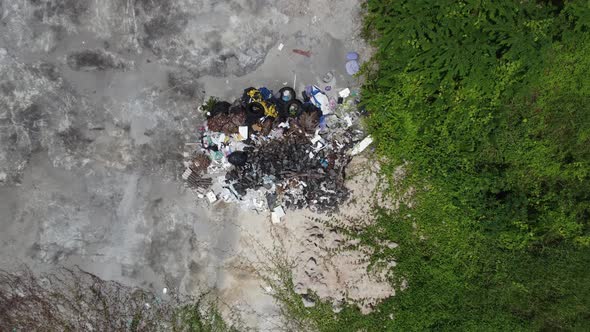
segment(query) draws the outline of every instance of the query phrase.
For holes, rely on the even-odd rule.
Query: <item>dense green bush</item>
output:
[[[527,329],[570,330],[590,326],[590,72],[590,3],[581,1],[547,3],[542,1],[375,1],[367,2],[366,32],[377,48],[373,69],[368,70],[368,82],[363,91],[364,100],[372,114],[369,124],[378,145],[378,152],[390,159],[391,167],[409,160],[411,173],[407,183],[419,188],[411,220],[402,219],[405,214],[383,215],[375,228],[386,232],[367,231],[363,236],[370,243],[382,234],[401,243],[398,252],[390,254],[399,260],[398,276],[408,279],[410,287],[393,300],[394,326],[404,329],[482,330]]]
[[[401,243],[396,250],[378,250],[375,258],[396,259],[397,287],[405,280],[409,287],[382,305],[368,317],[349,307],[336,317],[318,321],[322,330],[495,330],[586,330],[590,325],[590,5],[587,1],[534,1],[368,0],[365,32],[376,48],[374,59],[365,69],[368,80],[362,92],[364,102],[371,114],[368,124],[377,143],[377,153],[389,160],[384,172],[391,175],[395,166],[407,161],[409,170],[405,185],[417,188],[414,209],[404,208],[397,213],[381,212],[378,222],[360,235],[365,244],[377,246],[378,240],[385,239]]]

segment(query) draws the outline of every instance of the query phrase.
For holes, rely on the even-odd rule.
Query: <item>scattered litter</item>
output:
[[[274,209],[271,214],[271,220],[273,224],[277,224],[281,222],[283,217],[285,216],[285,213],[282,207],[280,206],[279,206],[275,208]]]
[[[215,203],[213,202],[217,201],[217,199],[216,194],[211,191],[206,194],[206,195],[210,203]]]
[[[332,87],[330,86],[326,86],[325,89],[325,91],[331,91]]]
[[[372,137],[370,136],[368,136],[361,141],[361,142],[354,146],[350,153],[352,157],[353,156],[356,155],[364,151],[373,141]]]
[[[333,80],[334,76],[332,72],[328,72],[323,76],[322,81],[325,83],[329,83]]]
[[[352,126],[353,124],[351,117],[348,115],[347,114],[344,118],[345,122],[346,120],[347,128],[348,128]]]
[[[167,294],[168,290],[167,288],[163,288],[162,292],[163,294]]]
[[[347,98],[350,94],[350,90],[351,89],[347,88],[343,90],[342,89],[339,93],[339,96],[342,98]]]
[[[328,96],[318,87],[314,85],[311,90],[311,99],[315,105],[317,107],[321,109],[324,114],[326,114],[331,113],[330,106],[330,104]]]
[[[299,49],[293,49],[292,51],[297,54],[302,55],[307,57],[311,57],[311,51],[306,51]]]
[[[354,52],[348,52],[346,58],[349,61],[354,60],[358,60],[359,58],[359,57],[358,53]]]
[[[249,139],[248,138],[248,127],[246,126],[239,126],[239,133],[241,140]]]
[[[352,93],[349,88],[329,95],[317,86],[309,85],[299,94],[291,87],[284,85],[276,93],[266,87],[244,89],[243,95],[232,103],[221,101],[202,106],[204,113],[208,113],[207,121],[199,131],[200,135],[198,142],[185,144],[182,178],[199,199],[205,199],[212,204],[219,200],[239,205],[242,209],[271,213],[273,223],[280,223],[286,209],[308,208],[317,212],[332,212],[351,195],[344,183],[345,170],[353,155],[359,153],[370,144],[362,131],[353,124],[361,117],[354,101],[343,102]],[[328,72],[325,78],[332,80],[334,75]],[[325,91],[332,91],[334,86],[328,86]]]
[[[248,160],[248,156],[246,152],[240,151],[236,151],[229,154],[227,158],[228,162],[235,166],[244,166]]]
[[[282,44],[281,42],[278,47],[278,50],[281,51],[282,51],[282,50],[284,46],[283,42]]]
[[[357,74],[359,72],[360,68],[358,61],[354,60],[350,60],[352,61],[348,61],[345,66],[347,73],[352,76],[353,75]]]

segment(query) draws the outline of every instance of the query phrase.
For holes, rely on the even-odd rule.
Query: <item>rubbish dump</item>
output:
[[[307,208],[325,213],[334,211],[351,195],[345,185],[346,169],[353,155],[362,152],[371,142],[359,125],[361,114],[357,109],[358,100],[348,87],[345,93],[325,91],[315,85],[309,85],[300,93],[301,99],[292,87],[283,87],[276,92],[265,87],[244,89],[242,96],[231,103],[217,100],[206,105],[207,121],[200,131],[200,141],[186,144],[185,163],[186,169],[182,175],[188,186],[196,191],[200,197],[215,205],[219,201],[234,202],[259,212],[270,211],[273,223],[279,223],[287,210]]]

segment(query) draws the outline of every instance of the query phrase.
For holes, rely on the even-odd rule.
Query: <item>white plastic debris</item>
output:
[[[284,46],[283,42],[282,44],[281,42],[278,47],[278,50],[281,51],[282,51],[282,50]]]
[[[314,104],[321,109],[324,115],[328,115],[332,112],[330,108],[330,102],[328,96],[323,92],[322,92],[320,88],[314,85],[312,88],[312,98],[311,98]]]
[[[167,294],[168,290],[167,288],[163,288],[162,292],[163,294]]]
[[[210,203],[215,203],[213,202],[217,201],[217,199],[216,195],[212,192],[208,192],[206,195]]]
[[[285,213],[282,207],[280,206],[279,206],[275,208],[274,209],[271,214],[271,219],[272,223],[277,224],[281,222],[283,217],[285,216]]]
[[[316,134],[316,136],[314,136],[311,140],[311,142],[314,146],[318,141],[319,143],[322,139],[322,137]]]
[[[240,140],[246,140],[248,137],[248,127],[246,126],[240,126],[239,129]]]
[[[344,119],[345,120],[347,124],[347,128],[351,127],[353,124],[351,117],[348,115],[346,115]]]
[[[327,146],[321,141],[319,141],[319,143],[318,141],[316,145],[315,143],[314,150],[316,152],[318,152],[325,148]]]
[[[182,179],[185,180],[187,180],[190,175],[192,174],[192,170],[189,168],[187,168],[182,175]]]
[[[349,96],[350,94],[350,89],[348,88],[345,89],[340,91],[339,94],[340,97],[345,98]]]
[[[350,155],[352,155],[353,156],[358,154],[365,150],[373,141],[372,137],[370,135],[366,137],[351,150]]]

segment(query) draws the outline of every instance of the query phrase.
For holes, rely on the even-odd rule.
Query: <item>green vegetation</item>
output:
[[[378,240],[391,240],[400,243],[399,248],[377,250],[376,258],[395,259],[397,279],[391,281],[399,288],[405,279],[409,287],[365,317],[348,307],[339,315],[316,315],[322,308],[306,315],[321,330],[398,330],[509,331],[532,330],[586,330],[590,325],[590,5],[587,1],[532,1],[370,0],[366,3],[365,34],[378,50],[372,62],[365,70],[368,80],[363,89],[363,98],[371,115],[368,124],[376,140],[378,154],[391,162],[385,166],[385,174],[393,174],[394,167],[408,161],[408,175],[405,185],[416,188],[414,208],[405,207],[397,213],[381,211],[376,224],[359,235],[365,244],[377,246]]]

